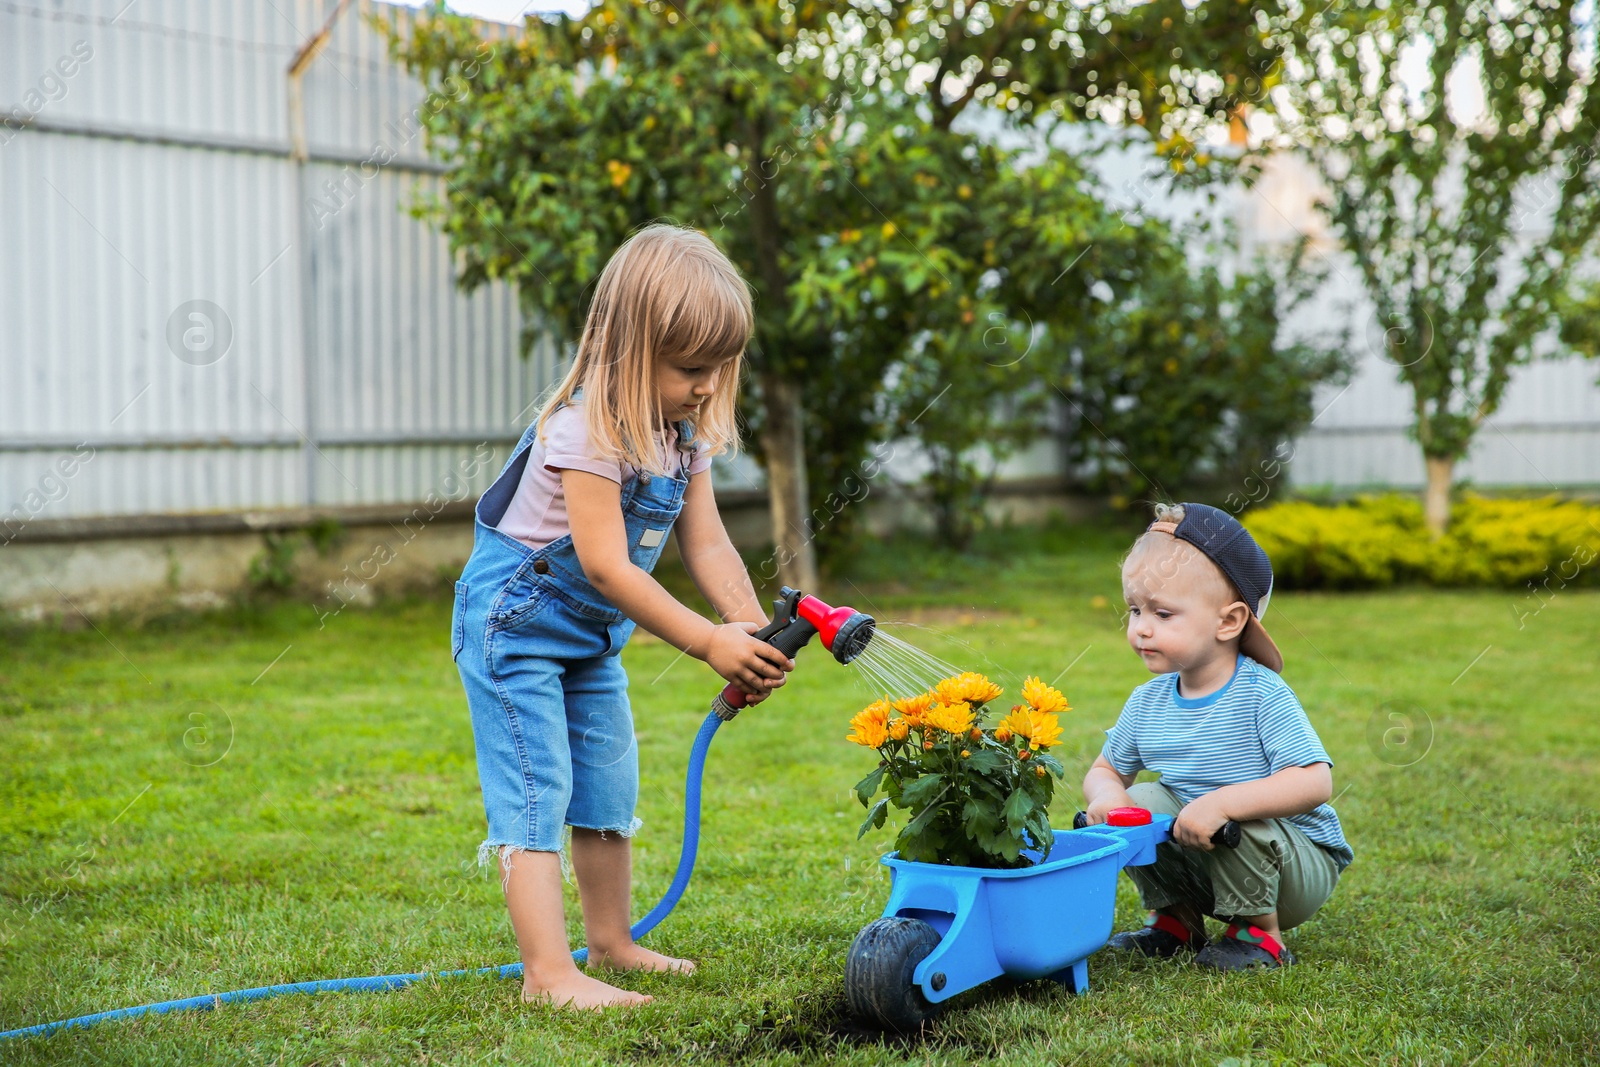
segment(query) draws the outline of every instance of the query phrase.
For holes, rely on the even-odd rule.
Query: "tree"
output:
[[[1294,146],[1319,169],[1331,193],[1322,207],[1357,265],[1366,294],[1376,310],[1371,333],[1413,395],[1413,433],[1427,468],[1424,517],[1436,537],[1446,529],[1453,472],[1485,418],[1496,411],[1515,367],[1561,350],[1561,312],[1572,305],[1575,268],[1594,251],[1600,220],[1600,96],[1592,91],[1595,34],[1574,0],[1350,0],[1291,11],[1277,21],[1271,40],[1284,59],[1263,61],[1269,93],[1283,122],[1276,144]]]
[[[1078,424],[1070,438],[1070,456],[1085,468],[1090,486],[1111,493],[1113,502],[1129,507],[1146,498],[1175,499],[1179,489],[1210,482],[1222,492],[1224,505],[1234,513],[1265,498],[1293,455],[1289,443],[1311,423],[1314,388],[1350,373],[1341,338],[1325,346],[1285,336],[1285,325],[1321,284],[1325,272],[1306,265],[1303,240],[1280,259],[1261,257],[1246,271],[1227,279],[1214,264],[1193,270],[1179,248],[1145,263],[1134,284],[1097,320],[1094,328],[1063,349],[1057,384]]]
[[[758,325],[752,350],[751,425],[769,480],[777,555],[785,582],[804,586],[815,579],[811,515],[899,417],[880,400],[885,381],[908,354],[930,352],[929,339],[965,331],[977,341],[992,321],[1072,320],[1092,311],[1087,289],[1137,252],[1140,230],[1113,224],[1074,162],[1058,149],[1037,150],[1029,163],[957,120],[976,110],[1015,130],[1088,115],[1142,124],[1159,138],[1226,107],[1222,85],[1242,73],[1261,36],[1243,5],[1162,0],[1128,9],[1042,0],[1021,3],[867,2],[634,3],[607,0],[579,18],[527,19],[521,35],[486,50],[468,23],[433,7],[410,24],[384,23],[393,53],[430,86],[447,87],[424,119],[431,150],[453,166],[444,198],[422,208],[440,222],[464,262],[459,284],[469,289],[495,277],[514,282],[530,329],[573,335],[586,290],[611,250],[639,224],[665,217],[702,228],[722,244],[757,289]],[[969,359],[972,351],[941,342],[930,349]],[[1228,70],[1226,78],[1197,79],[1196,71]]]
[[[1046,431],[1044,418],[1051,399],[1043,357],[1032,350],[1040,332],[997,318],[981,330],[932,335],[902,361],[890,395],[894,399],[893,437],[917,440],[930,467],[924,477],[937,540],[948,548],[965,549],[984,522],[984,504],[1002,461]]]

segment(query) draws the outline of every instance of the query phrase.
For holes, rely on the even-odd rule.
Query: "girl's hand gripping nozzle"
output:
[[[850,607],[833,607],[812,596],[785,586],[781,588],[782,597],[774,602],[773,620],[751,636],[766,641],[793,659],[814,635],[820,634],[824,645],[840,663],[847,664],[866,648],[875,632],[876,622],[871,616]],[[713,701],[711,710],[723,721],[731,721],[747,703],[747,694],[730,682]]]

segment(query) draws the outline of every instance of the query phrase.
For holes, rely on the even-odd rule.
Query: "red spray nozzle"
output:
[[[874,620],[849,606],[832,607],[813,595],[801,595],[796,606],[796,613],[817,630],[825,647],[846,663],[862,650],[870,639]],[[835,651],[835,641],[841,632],[856,634],[857,644]],[[862,631],[863,622],[867,628]]]
[[[784,586],[782,598],[776,602],[773,621],[753,635],[792,657],[815,635],[820,634],[825,646],[840,663],[849,663],[864,650],[874,635],[876,624],[871,616],[850,607],[833,607],[815,597]],[[713,706],[719,716],[730,720],[745,704],[746,696],[736,685],[729,683]]]

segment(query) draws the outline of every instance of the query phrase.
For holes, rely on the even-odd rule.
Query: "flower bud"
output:
[[[1037,777],[1044,778],[1047,772],[1045,767],[1041,765],[1036,765],[1034,769]]]
[[[1012,731],[1003,727],[996,730],[994,736],[996,741],[1003,744],[1009,742],[1013,736]]]
[[[933,741],[929,740],[923,743],[923,749],[926,751],[932,751],[935,746]]]
[[[981,729],[974,727],[969,732],[969,739],[973,741],[980,741],[983,735]]]
[[[960,757],[963,759],[969,759],[971,754],[969,750],[963,749],[960,753]]]
[[[1023,748],[1018,751],[1018,760],[1028,760],[1031,756],[1031,751],[1027,748]]]

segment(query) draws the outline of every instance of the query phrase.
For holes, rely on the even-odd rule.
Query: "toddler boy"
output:
[[[1083,783],[1088,821],[1098,825],[1114,807],[1135,806],[1175,817],[1171,842],[1158,847],[1155,864],[1126,868],[1150,914],[1143,929],[1114,935],[1107,946],[1165,959],[1194,950],[1197,962],[1221,971],[1292,964],[1282,933],[1309,919],[1326,902],[1353,855],[1330,804],[1332,763],[1293,691],[1279,676],[1283,658],[1262,624],[1271,592],[1272,572],[1267,555],[1235,518],[1212,506],[1188,503],[1162,506],[1123,562],[1122,580],[1129,611],[1127,639],[1156,678],[1135,688]],[[1239,822],[1243,836],[1237,850],[1213,845],[1210,838],[1230,820]],[[1208,944],[1204,919],[1209,915],[1228,924],[1222,938]],[[1140,770],[1159,771],[1160,781],[1133,784]]]

